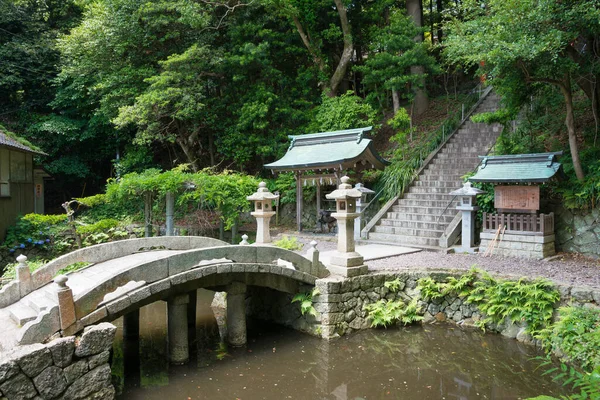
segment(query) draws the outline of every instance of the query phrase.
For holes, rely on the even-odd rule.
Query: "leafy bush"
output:
[[[290,237],[286,235],[284,235],[280,240],[273,242],[274,245],[281,248],[288,250],[294,251],[302,249],[303,245],[299,243],[298,242],[296,237]]]
[[[571,385],[575,393],[567,396],[561,396],[560,400],[600,400],[600,366],[596,367],[592,372],[581,372],[572,367],[568,367],[566,364],[562,363],[560,369],[555,367],[548,370],[543,374],[554,374],[553,381],[563,382],[563,386]],[[560,399],[550,396],[543,395],[527,399],[528,400],[558,400]],[[541,367],[550,365],[552,361],[545,361]]]
[[[365,127],[374,125],[377,117],[377,113],[369,104],[364,102],[363,99],[355,95],[353,91],[349,91],[339,96],[329,97],[323,92],[322,99],[322,103],[318,106],[316,115],[314,120],[310,127],[312,131],[317,132],[332,131]]]
[[[582,367],[586,371],[591,372],[596,366],[600,366],[600,310],[581,307],[570,306],[568,307],[561,307],[558,311],[558,320],[551,326],[541,331],[540,336],[544,347],[548,350],[555,351],[563,355],[569,361],[574,362]]]
[[[2,246],[6,248],[12,253],[19,249],[34,248],[39,248],[51,252],[55,251],[54,244],[55,240],[68,230],[66,215],[44,215],[31,213],[19,218],[14,226],[8,227],[6,239]]]

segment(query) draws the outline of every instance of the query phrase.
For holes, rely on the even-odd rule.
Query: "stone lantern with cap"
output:
[[[280,197],[270,192],[266,186],[266,182],[260,182],[258,186],[258,190],[246,199],[255,202],[255,210],[250,214],[255,217],[257,221],[257,228],[256,243],[271,243],[270,230],[270,219],[275,213],[272,209],[272,201]]]
[[[476,197],[478,194],[485,193],[485,191],[472,187],[471,182],[465,182],[463,187],[450,193],[450,195],[453,195],[459,198],[459,205],[455,208],[462,212],[462,243],[461,248],[458,249],[459,252],[467,252],[471,253],[475,251],[474,245],[475,233],[475,213],[479,208],[476,204]]]
[[[331,193],[326,195],[326,198],[336,200],[336,212],[330,215],[337,220],[338,230],[338,243],[336,253],[331,257],[329,268],[333,273],[347,277],[360,275],[367,272],[367,267],[364,263],[363,257],[355,251],[354,228],[354,221],[359,215],[356,210],[356,206],[357,200],[361,198],[363,194],[349,184],[349,177],[345,176],[341,178],[341,183],[338,188]]]

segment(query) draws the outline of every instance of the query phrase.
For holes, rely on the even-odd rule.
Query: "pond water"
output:
[[[219,330],[210,305],[212,293],[201,289],[198,293],[198,315],[189,365],[172,366],[167,362],[166,319],[166,303],[158,302],[140,309],[140,341],[123,341],[119,329],[113,357],[113,372],[120,394],[118,399],[184,399],[237,400],[324,399],[339,400],[384,399],[520,399],[543,394],[558,396],[566,392],[538,369],[539,362],[531,359],[543,354],[534,348],[497,335],[462,329],[451,325],[434,325],[382,330],[369,330],[328,342],[286,328],[260,323],[249,324],[247,348],[228,349],[220,344]]]

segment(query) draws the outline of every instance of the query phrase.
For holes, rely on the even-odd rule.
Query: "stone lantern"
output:
[[[460,252],[467,252],[471,253],[475,251],[474,247],[475,231],[475,213],[479,208],[476,204],[476,196],[485,192],[477,188],[473,188],[471,182],[466,182],[463,187],[450,193],[450,194],[459,197],[459,204],[456,209],[462,212],[462,247],[457,250]]]
[[[364,263],[363,257],[355,251],[354,228],[354,221],[358,216],[356,204],[363,194],[358,190],[353,188],[349,183],[349,178],[345,176],[341,178],[341,183],[338,188],[331,193],[326,195],[326,198],[336,200],[336,212],[330,215],[337,220],[338,230],[338,241],[337,252],[331,258],[329,267],[330,271],[336,274],[348,277],[360,275],[367,272],[367,267]]]
[[[255,202],[255,211],[250,214],[255,217],[257,221],[257,228],[256,243],[260,244],[265,243],[271,243],[270,230],[270,219],[275,213],[272,209],[272,201],[280,197],[271,193],[266,186],[266,182],[260,182],[257,191],[246,199]]]

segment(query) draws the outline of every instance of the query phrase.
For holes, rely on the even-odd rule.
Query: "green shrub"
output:
[[[296,237],[290,237],[286,235],[284,235],[280,240],[273,242],[274,245],[281,248],[288,250],[294,251],[302,249],[303,245],[299,243],[298,242]]]
[[[555,351],[563,355],[568,361],[573,362],[579,365],[586,371],[591,372],[596,366],[600,366],[600,310],[573,306],[561,307],[558,311],[558,320],[551,326],[541,331],[540,336],[543,346],[548,350]]]
[[[67,219],[66,215],[44,215],[31,213],[19,218],[15,224],[7,229],[7,236],[2,246],[6,248],[12,253],[20,249],[35,248],[46,250],[52,255],[55,251],[54,244],[55,240],[68,230]]]

